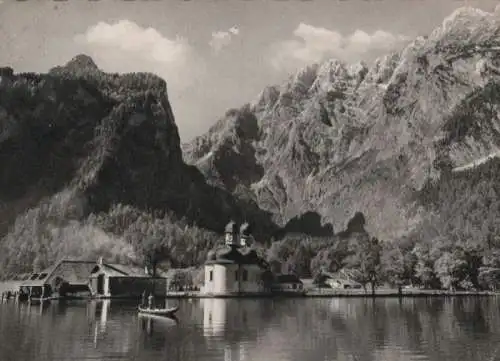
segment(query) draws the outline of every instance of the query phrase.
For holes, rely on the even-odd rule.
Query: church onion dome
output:
[[[249,224],[250,223],[245,222],[245,223],[241,225],[240,229],[240,233],[242,236],[246,236],[246,237],[250,236],[251,232],[251,228]]]
[[[245,250],[241,251],[237,249],[230,247],[225,246],[218,249],[214,251],[210,251],[207,256],[207,260],[205,264],[252,264],[261,265],[263,261],[258,255],[256,251],[252,249]]]
[[[216,260],[217,256],[216,251],[214,250],[210,250],[212,251],[209,251],[207,255],[207,259],[208,261],[212,261]]]
[[[225,229],[225,233],[229,233],[233,234],[237,233],[237,225],[234,221],[231,221],[226,225]]]

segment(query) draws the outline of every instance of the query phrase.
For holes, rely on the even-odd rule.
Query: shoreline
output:
[[[462,291],[440,290],[418,289],[403,289],[400,294],[397,289],[376,289],[373,295],[371,290],[355,289],[308,288],[301,292],[283,292],[261,293],[221,294],[203,294],[199,291],[171,291],[164,295],[156,295],[160,299],[199,299],[222,298],[226,299],[233,298],[276,298],[280,299],[287,298],[390,298],[452,297],[485,297],[500,296],[500,292],[496,291]],[[120,296],[122,297],[78,297],[56,298],[52,300],[76,299],[95,300],[103,300],[107,299],[114,300],[136,299],[136,297]],[[19,286],[19,282],[13,281],[7,282],[0,282],[0,291],[14,291]]]
[[[390,298],[407,298],[430,297],[485,297],[500,296],[500,292],[486,291],[459,291],[437,290],[403,290],[401,294],[395,289],[379,289],[373,294],[369,291],[354,289],[315,289],[308,290],[304,293],[291,293],[253,294],[240,294],[214,295],[202,294],[198,292],[187,291],[183,292],[171,292],[164,297],[168,299],[223,298],[344,298],[348,297],[355,298],[370,298],[375,297],[379,298],[383,297]]]

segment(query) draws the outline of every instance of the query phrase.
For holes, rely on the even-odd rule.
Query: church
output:
[[[231,221],[226,227],[225,232],[225,246],[209,252],[204,267],[204,284],[201,288],[201,293],[207,296],[222,297],[257,294],[265,293],[268,288],[264,282],[266,273],[268,268],[266,262],[258,256],[256,251],[249,248],[249,242],[251,237],[249,224],[245,223],[239,228],[235,222]]]

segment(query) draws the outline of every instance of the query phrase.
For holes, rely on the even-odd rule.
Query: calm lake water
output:
[[[91,301],[55,302],[44,307],[23,305],[11,302],[0,305],[0,361],[90,360],[185,361],[195,360],[218,361],[280,361],[284,360],[303,361],[383,361],[431,360],[442,361],[487,361],[500,360],[500,298],[472,298],[458,298],[406,299],[400,302],[396,299],[356,299],[352,298],[322,299],[286,299],[278,300],[260,299],[232,300],[216,299],[172,301],[179,304],[178,323],[169,319],[164,320],[139,317],[135,311],[135,304],[104,301]]]

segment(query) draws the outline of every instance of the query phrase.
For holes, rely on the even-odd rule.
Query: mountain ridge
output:
[[[499,50],[500,21],[499,12],[489,13],[471,8],[459,8],[428,36],[415,38],[402,50],[377,59],[372,66],[362,63],[349,65],[334,59],[303,68],[281,85],[266,87],[254,101],[220,119],[215,127],[182,147],[185,161],[198,167],[212,184],[256,200],[260,207],[272,213],[276,222],[281,225],[304,212],[317,211],[325,222],[332,223],[335,229],[343,229],[354,213],[360,211],[366,216],[368,229],[382,239],[396,239],[412,232],[421,225],[428,212],[415,198],[429,182],[438,181],[449,166],[456,168],[497,151],[500,144],[498,115],[486,119],[483,113],[499,104],[494,98],[498,84],[499,64],[495,57]],[[248,139],[229,128],[237,128],[241,120],[255,118],[258,125],[257,138]],[[231,159],[231,164],[246,164],[242,169],[235,168],[231,178],[247,180],[234,183],[222,170],[227,163],[225,159]],[[471,116],[478,117],[477,126],[463,120]],[[249,169],[259,169],[248,176]]]

